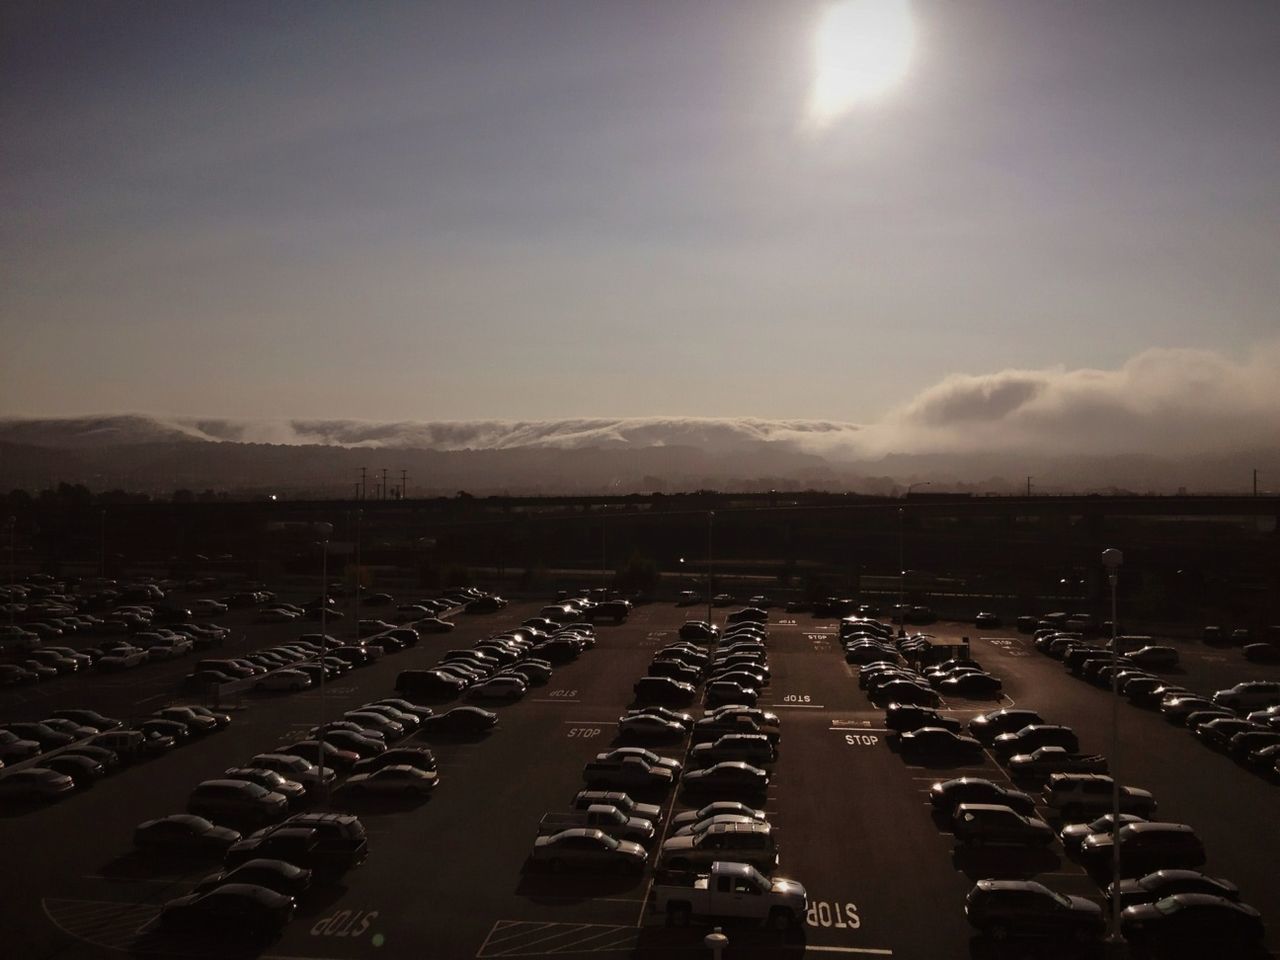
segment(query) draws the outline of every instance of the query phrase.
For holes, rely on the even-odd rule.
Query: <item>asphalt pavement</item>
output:
[[[554,876],[530,869],[526,861],[542,814],[567,809],[587,760],[613,744],[618,717],[632,701],[631,688],[656,648],[673,639],[688,610],[664,604],[637,607],[626,624],[597,627],[598,645],[516,703],[496,707],[501,723],[483,739],[430,742],[439,759],[440,786],[428,801],[355,807],[370,833],[366,863],[306,901],[279,940],[254,955],[317,960],[408,958],[706,956],[705,928],[669,929],[646,909],[651,870],[638,877]],[[965,767],[905,763],[835,641],[835,622],[774,611],[770,623],[771,684],[759,704],[783,717],[780,752],[765,807],[780,836],[780,873],[806,885],[811,905],[804,929],[788,935],[732,926],[726,957],[819,955],[908,958],[1090,957],[1101,951],[1061,944],[995,945],[973,937],[961,910],[972,881],[983,876],[1035,877],[1058,891],[1100,899],[1098,884],[1056,846],[1035,855],[959,853],[932,815],[926,794],[933,781],[966,774],[1008,779],[989,755]],[[521,602],[491,616],[455,616],[459,628],[339,678],[326,691],[245,697],[228,729],[108,778],[85,792],[50,806],[7,812],[1,817],[8,881],[0,906],[7,956],[75,960],[120,952],[222,957],[238,953],[209,943],[158,941],[147,932],[160,906],[215,869],[217,864],[145,861],[131,852],[132,828],[143,819],[181,811],[193,786],[254,754],[303,736],[308,726],[372,699],[391,695],[399,670],[430,665],[445,650],[466,646],[531,616],[539,604]],[[1210,851],[1206,872],[1230,878],[1273,925],[1279,915],[1277,789],[1153,713],[1123,704],[1120,751],[1110,762],[1122,781],[1154,791],[1162,818],[1192,823]],[[1072,677],[1015,633],[941,623],[924,629],[945,641],[970,636],[973,655],[1006,681],[1000,702],[948,701],[942,711],[966,720],[986,710],[1015,703],[1076,728],[1084,751],[1112,754],[1110,695]],[[67,678],[0,696],[0,717],[37,720],[58,706],[84,706],[129,719],[185,699],[176,686],[189,660],[112,675]],[[1248,677],[1278,675],[1278,668],[1247,664],[1235,652],[1186,645],[1182,683],[1211,690]],[[230,618],[236,634],[223,656],[279,643],[317,625],[255,625],[243,612]],[[673,812],[689,808],[682,797],[664,796],[662,831]],[[682,759],[688,743],[653,749]]]

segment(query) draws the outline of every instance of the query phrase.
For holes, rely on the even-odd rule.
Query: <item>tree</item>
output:
[[[657,585],[659,578],[659,568],[652,558],[635,551],[631,555],[626,564],[615,572],[614,585],[622,589],[645,591],[652,591]]]

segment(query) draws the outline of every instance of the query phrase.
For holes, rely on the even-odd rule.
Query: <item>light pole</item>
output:
[[[105,527],[106,509],[100,510],[100,571],[99,575],[101,579],[105,579]]]
[[[327,640],[327,550],[329,541],[325,538],[320,544],[322,552],[321,607],[320,623],[321,643],[322,650],[320,664],[319,679],[320,727],[317,746],[319,775],[324,792],[322,802],[323,806],[328,807],[328,785],[325,780],[325,731],[323,727],[326,721],[325,686],[325,659],[328,653]]]
[[[898,606],[899,626],[899,636],[905,636],[905,576],[906,572],[904,554],[904,508],[900,507],[898,511],[899,541],[899,600]],[[904,495],[904,500],[908,497],[913,489],[918,486],[931,485],[930,480],[909,484]]]
[[[708,625],[712,624],[713,620],[712,607],[713,603],[712,586],[712,538],[714,511],[708,511],[707,518],[707,584],[706,588],[708,616],[707,621]]]
[[[1102,552],[1102,562],[1107,571],[1111,594],[1111,629],[1112,743],[1110,766],[1112,781],[1112,881],[1116,886],[1113,891],[1110,930],[1107,940],[1114,948],[1124,942],[1120,929],[1121,901],[1118,891],[1121,876],[1120,809],[1120,788],[1117,767],[1119,744],[1119,686],[1117,622],[1117,593],[1118,571],[1123,562],[1123,554],[1118,548],[1108,548]]]
[[[360,596],[361,586],[361,545],[362,509],[357,509],[356,514],[355,563],[355,574],[353,586],[354,598],[353,638],[359,640],[359,629]]]
[[[7,520],[9,535],[10,556],[9,561],[9,584],[10,590],[9,615],[10,627],[14,625],[16,604],[12,600],[13,590],[16,575],[15,538],[17,518],[15,515],[10,515]]]

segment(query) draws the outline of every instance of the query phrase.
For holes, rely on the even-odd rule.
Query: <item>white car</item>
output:
[[[227,605],[216,600],[210,599],[197,599],[192,602],[190,608],[193,614],[201,616],[213,616],[227,613],[228,609]]]
[[[522,679],[512,676],[495,676],[469,687],[466,695],[468,699],[508,699],[513,700],[520,699],[527,690],[527,685]]]
[[[147,655],[149,660],[166,660],[186,655],[192,652],[194,644],[189,638],[178,636],[176,637],[163,637],[157,640],[148,648]]]
[[[340,789],[355,795],[376,794],[428,796],[433,792],[438,782],[438,775],[433,771],[425,771],[409,765],[390,765],[369,773],[354,774],[347,779]]]
[[[310,676],[301,670],[291,669],[280,669],[266,675],[257,680],[254,685],[254,690],[269,691],[295,691],[309,689],[312,684]]]

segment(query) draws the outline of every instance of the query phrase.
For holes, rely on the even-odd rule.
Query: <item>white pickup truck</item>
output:
[[[653,884],[650,911],[665,914],[670,925],[687,925],[693,917],[717,920],[740,919],[755,920],[776,929],[787,930],[803,924],[807,910],[807,892],[799,882],[778,878],[767,878],[749,864],[716,860],[708,873],[675,875]]]

